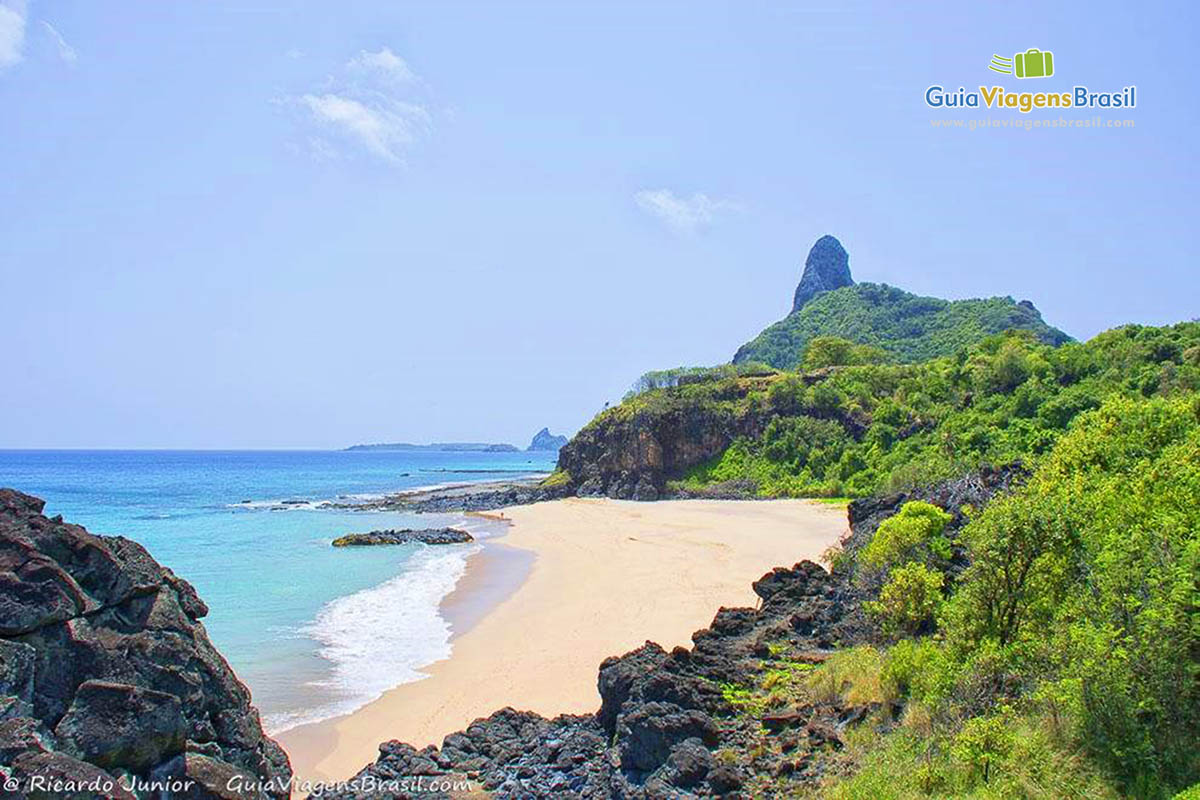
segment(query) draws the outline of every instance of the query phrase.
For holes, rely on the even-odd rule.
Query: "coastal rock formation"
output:
[[[522,479],[467,486],[456,486],[420,491],[399,493],[366,503],[342,506],[358,510],[402,511],[416,513],[478,512],[563,498],[574,494],[573,487],[568,484],[549,486],[540,485],[536,479]]]
[[[200,619],[209,611],[191,585],[157,563],[139,544],[121,537],[95,536],[81,527],[42,515],[44,501],[9,489],[0,489],[0,775],[24,785],[35,775],[113,786],[107,790],[55,796],[120,797],[158,797],[146,789],[123,790],[153,781],[175,781],[178,796],[194,798],[285,798],[292,773],[286,754],[264,733],[248,692],[209,641]],[[230,791],[234,780],[263,789]]]
[[[432,545],[460,544],[475,541],[468,532],[454,528],[437,528],[435,529],[400,529],[378,530],[365,533],[356,533],[348,534],[333,540],[332,547],[358,546],[393,545],[416,543]]]
[[[556,451],[561,449],[568,441],[566,436],[551,434],[548,428],[543,428],[534,436],[527,451]]]
[[[769,407],[740,402],[772,385],[773,377],[747,377],[723,383],[719,399],[728,403],[698,403],[685,393],[667,391],[652,406],[642,407],[634,402],[629,414],[624,407],[604,413],[587,425],[559,452],[558,468],[569,476],[569,489],[580,496],[606,496],[620,499],[655,500],[665,495],[667,480],[683,475],[688,469],[720,455],[738,437],[758,437],[776,412]],[[828,370],[796,376],[808,386],[829,376]],[[727,496],[754,496],[754,491],[730,491]]]
[[[795,293],[792,311],[797,311],[819,294],[854,284],[850,271],[848,254],[838,239],[830,235],[823,235],[812,247],[806,259],[804,271]]]

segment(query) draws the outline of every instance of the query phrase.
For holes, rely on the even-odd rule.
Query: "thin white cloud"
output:
[[[384,46],[377,52],[362,51],[344,64],[341,71],[317,83],[309,92],[291,98],[286,102],[304,109],[306,119],[320,127],[320,137],[309,137],[309,152],[320,160],[336,160],[342,155],[337,146],[338,140],[394,166],[404,166],[407,152],[417,141],[430,133],[433,127],[433,118],[427,107],[414,97],[424,85],[403,59]],[[320,147],[310,146],[313,141],[320,141]]]
[[[733,211],[741,209],[739,205],[731,201],[714,199],[703,193],[695,193],[688,197],[679,196],[669,189],[640,190],[634,194],[635,203],[643,210],[662,221],[675,231],[682,233],[692,233],[709,226],[718,212],[725,211]]]
[[[77,52],[64,38],[57,29],[52,26],[49,22],[42,20],[42,24],[54,40],[57,46],[59,56],[63,62],[70,64],[74,64],[78,58]]]
[[[24,0],[0,0],[0,69],[22,61],[26,26],[26,5]]]
[[[389,47],[384,47],[375,52],[363,50],[347,64],[348,69],[365,73],[374,73],[387,79],[399,83],[411,83],[417,81],[417,77],[412,71],[406,61],[397,55]]]
[[[379,105],[373,107],[353,98],[330,93],[319,95],[307,94],[299,98],[316,119],[340,131],[366,148],[370,153],[394,164],[404,164],[402,153],[429,124],[429,115],[421,106],[393,101],[386,107]]]

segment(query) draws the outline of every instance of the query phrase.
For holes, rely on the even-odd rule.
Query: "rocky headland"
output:
[[[43,516],[44,501],[10,489],[0,489],[0,774],[19,788],[4,797],[168,797],[154,786],[174,785],[174,798],[286,798],[292,768],[283,750],[264,734],[249,692],[210,642],[201,621],[208,610],[191,585],[157,563],[140,545],[122,537],[94,536],[81,527]],[[39,792],[29,784],[37,776],[100,789]]]
[[[429,545],[443,545],[469,543],[475,541],[470,533],[459,529],[446,527],[429,529],[398,529],[378,530],[365,533],[351,533],[332,540],[332,546],[338,547],[397,545],[417,543]]]

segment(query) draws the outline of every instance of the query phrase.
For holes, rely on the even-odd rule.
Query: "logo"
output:
[[[983,108],[1028,114],[1039,110],[1076,109],[1131,109],[1137,106],[1137,86],[1131,85],[1108,91],[1094,91],[1089,86],[1079,84],[1057,87],[1047,86],[1045,91],[1009,91],[998,85],[986,86],[981,84],[975,91],[960,85],[955,91],[940,83],[928,87],[925,92],[925,102],[928,107],[942,109],[962,109]],[[1056,75],[1055,57],[1051,51],[1031,48],[1010,57],[993,55],[988,65],[988,70],[1020,79],[1050,78]]]
[[[1012,74],[1021,79],[1051,77],[1054,73],[1054,61],[1052,52],[1032,48],[1022,53],[1017,53],[1011,58],[993,54],[989,67],[992,71],[1004,74]]]

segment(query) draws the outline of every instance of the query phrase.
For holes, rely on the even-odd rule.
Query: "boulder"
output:
[[[628,714],[622,714],[618,722],[618,744],[621,768],[648,774],[664,764],[675,746],[688,739],[694,738],[709,745],[716,743],[719,729],[713,719],[702,711],[681,708],[673,704],[661,702],[651,702],[643,705]]]
[[[79,686],[69,709],[55,728],[59,749],[68,754],[102,767],[122,767],[136,773],[145,771],[183,751],[186,738],[186,725],[179,698],[171,694],[113,682],[89,680]]]

